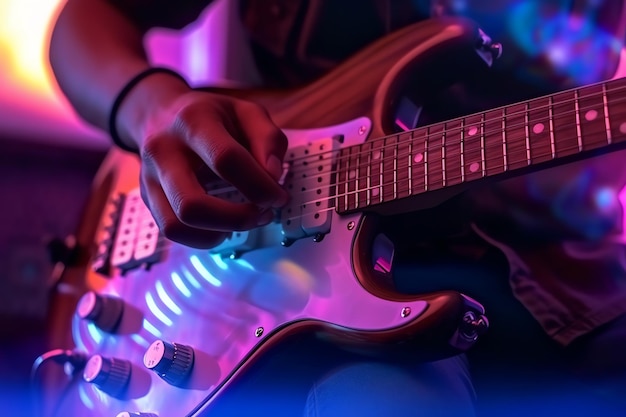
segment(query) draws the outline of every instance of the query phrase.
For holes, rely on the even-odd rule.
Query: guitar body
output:
[[[149,412],[162,416],[210,415],[210,403],[258,357],[289,335],[301,332],[314,333],[330,341],[365,354],[443,356],[469,349],[478,335],[464,326],[468,314],[475,318],[485,313],[478,303],[456,292],[446,291],[410,297],[393,292],[391,272],[394,245],[379,228],[378,213],[351,210],[339,214],[339,189],[330,186],[341,150],[394,131],[394,116],[406,85],[419,86],[411,101],[417,103],[459,78],[459,74],[486,68],[484,51],[475,49],[480,38],[476,26],[465,20],[433,20],[411,26],[375,43],[314,84],[290,92],[222,91],[263,104],[289,138],[289,172],[284,185],[297,189],[315,185],[322,199],[310,201],[297,197],[272,225],[253,231],[238,233],[215,250],[195,250],[149,235],[158,234],[138,196],[139,163],[136,156],[112,149],[94,182],[94,193],[85,213],[86,220],[77,234],[78,245],[86,250],[78,265],[67,268],[63,281],[64,290],[53,299],[54,316],[50,320],[50,345],[75,348],[88,354],[129,361],[131,377],[125,390],[112,394],[78,376],[61,399],[52,394],[47,400],[60,406],[63,415],[113,416],[122,411]],[[156,339],[190,346],[195,354],[187,380],[175,386],[143,365],[144,353]],[[119,323],[103,330],[95,321],[79,317],[75,310],[80,297],[89,292],[122,300],[123,310]],[[319,176],[312,179],[296,179],[300,162],[319,163]],[[393,212],[414,210],[414,205],[395,205]],[[122,239],[127,230],[135,237],[126,248]],[[150,252],[141,256],[143,242]],[[301,210],[297,216],[286,212]]]

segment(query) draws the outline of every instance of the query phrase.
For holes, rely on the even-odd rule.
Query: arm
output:
[[[141,80],[122,101],[116,120],[116,127],[122,142],[139,153],[142,165],[140,183],[143,198],[167,238],[195,247],[209,247],[219,242],[227,232],[252,228],[270,221],[272,217],[271,207],[278,207],[287,201],[287,193],[277,184],[287,143],[283,134],[271,121],[265,110],[254,104],[210,93],[195,91],[177,77],[162,73],[155,73]],[[195,18],[200,10],[196,1],[185,7],[183,2],[170,2],[171,11],[159,1],[148,1],[142,10],[144,0],[120,1],[123,6],[116,6],[104,0],[69,0],[59,16],[50,44],[50,62],[61,88],[80,115],[95,126],[107,129],[109,113],[117,95],[131,78],[149,67],[142,41],[145,30],[156,25],[182,26]],[[207,195],[197,178],[208,168],[211,174],[231,182],[251,203],[233,204]]]

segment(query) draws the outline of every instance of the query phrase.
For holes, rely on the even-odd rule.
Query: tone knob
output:
[[[121,412],[115,417],[158,417],[156,414],[150,413],[133,412],[129,412],[123,411],[125,412]]]
[[[83,379],[87,382],[95,385],[104,392],[114,397],[120,396],[126,388],[129,382],[132,368],[130,362],[125,360],[113,358],[107,358],[97,354],[91,357],[87,362],[83,374]]]
[[[183,384],[188,376],[193,366],[194,360],[194,352],[192,348],[188,346],[176,343],[169,343],[162,340],[157,340],[149,346],[144,355],[143,361],[145,366],[155,372],[164,380],[170,384],[175,386],[179,386]]]
[[[119,324],[124,310],[124,301],[120,298],[108,295],[100,295],[92,291],[87,291],[80,299],[77,305],[76,314],[82,319],[91,321],[100,329],[107,332],[114,332]]]

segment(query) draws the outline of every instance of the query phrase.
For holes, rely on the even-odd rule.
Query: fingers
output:
[[[157,119],[154,130],[146,135],[141,148],[142,165],[141,176],[142,195],[160,229],[171,240],[197,248],[208,248],[216,245],[226,236],[225,232],[251,229],[268,223],[275,217],[271,209],[284,206],[289,199],[288,194],[277,182],[282,175],[282,161],[287,148],[287,138],[274,124],[265,110],[256,104],[213,95],[193,93],[182,98],[175,103],[177,107],[168,114],[175,115],[172,119]],[[219,177],[229,184],[246,198],[248,202],[236,203],[207,194],[200,177],[207,175]]]
[[[142,154],[142,190],[144,198],[160,228],[167,238],[194,247],[211,247],[224,238],[223,232],[238,230],[247,230],[270,222],[274,214],[249,203],[237,204],[208,195],[198,181],[193,166],[194,158],[189,151],[180,146],[173,138],[163,138],[147,141]]]
[[[158,183],[153,180],[141,181],[141,192],[142,198],[150,210],[161,232],[170,240],[192,247],[200,249],[206,249],[214,247],[221,243],[228,235],[228,233],[193,228],[181,223],[171,208],[168,201]]]
[[[233,186],[247,198],[251,203],[263,207],[281,207],[288,201],[288,194],[277,182],[268,171],[257,159],[253,154],[234,138],[232,134],[221,124],[213,123],[204,125],[200,128],[188,132],[189,137],[188,144],[193,150],[211,169],[214,173]],[[280,161],[274,161],[274,165],[281,165]],[[253,137],[250,141],[254,141],[257,137]],[[256,148],[257,155],[261,152]]]

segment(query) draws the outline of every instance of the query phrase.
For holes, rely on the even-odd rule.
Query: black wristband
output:
[[[187,84],[187,81],[177,72],[167,68],[161,67],[151,67],[139,73],[127,82],[116,97],[111,108],[108,120],[108,128],[111,139],[116,146],[124,150],[136,153],[138,151],[130,147],[121,140],[116,128],[117,114],[124,100],[135,86],[141,81],[151,75],[157,73],[163,73],[172,75],[178,78]]]

